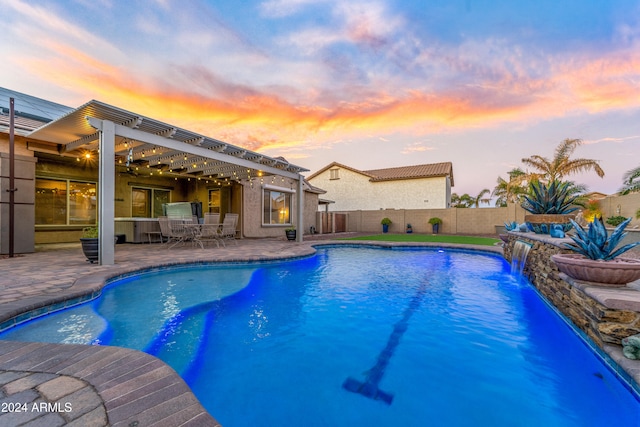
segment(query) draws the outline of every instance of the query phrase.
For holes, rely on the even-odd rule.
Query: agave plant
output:
[[[597,219],[590,223],[587,230],[572,220],[571,221],[576,233],[571,238],[574,243],[565,243],[565,246],[569,249],[591,259],[608,261],[613,259],[625,252],[640,244],[640,242],[635,242],[615,249],[618,244],[624,237],[627,233],[622,232],[632,219],[628,218],[617,227],[615,229],[610,236],[601,219]]]
[[[544,183],[538,182],[531,183],[532,194],[525,197],[522,207],[529,212],[533,214],[567,214],[579,209],[575,205],[578,197],[575,193],[571,191],[571,182],[561,182],[556,180],[551,182],[548,187]]]

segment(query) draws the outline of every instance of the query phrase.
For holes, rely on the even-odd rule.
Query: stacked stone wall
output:
[[[629,310],[623,310],[607,307],[584,291],[589,288],[593,289],[594,283],[574,281],[561,274],[552,260],[551,256],[558,253],[569,253],[570,251],[545,241],[535,235],[528,233],[509,233],[507,242],[504,247],[504,257],[510,262],[512,258],[513,246],[517,240],[532,244],[524,269],[524,274],[546,299],[590,337],[599,347],[603,348],[605,343],[620,346],[622,338],[640,333],[640,312]]]

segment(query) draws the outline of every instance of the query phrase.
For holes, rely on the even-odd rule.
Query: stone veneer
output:
[[[508,232],[508,241],[504,246],[504,256],[510,263],[514,244],[518,240],[532,244],[524,269],[524,274],[530,281],[551,303],[599,346],[603,350],[609,343],[621,347],[621,339],[640,332],[640,286],[635,282],[624,287],[615,288],[600,286],[596,283],[574,280],[559,271],[550,256],[559,253],[572,253],[562,247],[562,243],[572,240],[553,238],[547,235],[537,235],[533,233]]]

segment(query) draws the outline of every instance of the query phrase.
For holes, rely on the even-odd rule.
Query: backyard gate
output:
[[[325,234],[332,233],[346,232],[347,214],[341,213],[325,212],[321,212],[321,233]]]

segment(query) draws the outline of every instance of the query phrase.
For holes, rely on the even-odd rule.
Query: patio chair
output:
[[[166,239],[166,243],[168,246],[170,242],[175,242],[179,239],[177,236],[173,235],[170,224],[169,218],[165,216],[159,216],[158,220],[161,232],[161,240]]]
[[[219,225],[220,223],[220,214],[218,213],[205,213],[204,218],[204,224],[210,224]]]
[[[167,244],[169,249],[175,246],[180,243],[185,243],[190,240],[192,240],[194,236],[193,229],[187,227],[186,225],[192,223],[192,219],[174,219],[168,218],[165,220],[160,221],[161,227],[161,231],[163,226],[162,224],[166,221],[165,228],[168,234],[167,235],[168,239]],[[169,246],[169,242],[173,242],[173,244]]]
[[[221,237],[226,240],[232,240],[237,245],[235,238],[236,234],[236,227],[238,219],[238,214],[226,213],[224,218],[221,231]]]
[[[205,223],[197,227],[197,231],[194,237],[194,242],[200,245],[201,248],[204,249],[204,245],[208,242],[215,242],[219,249],[221,242],[226,248],[226,245],[222,235],[221,230],[220,224],[209,224]]]

